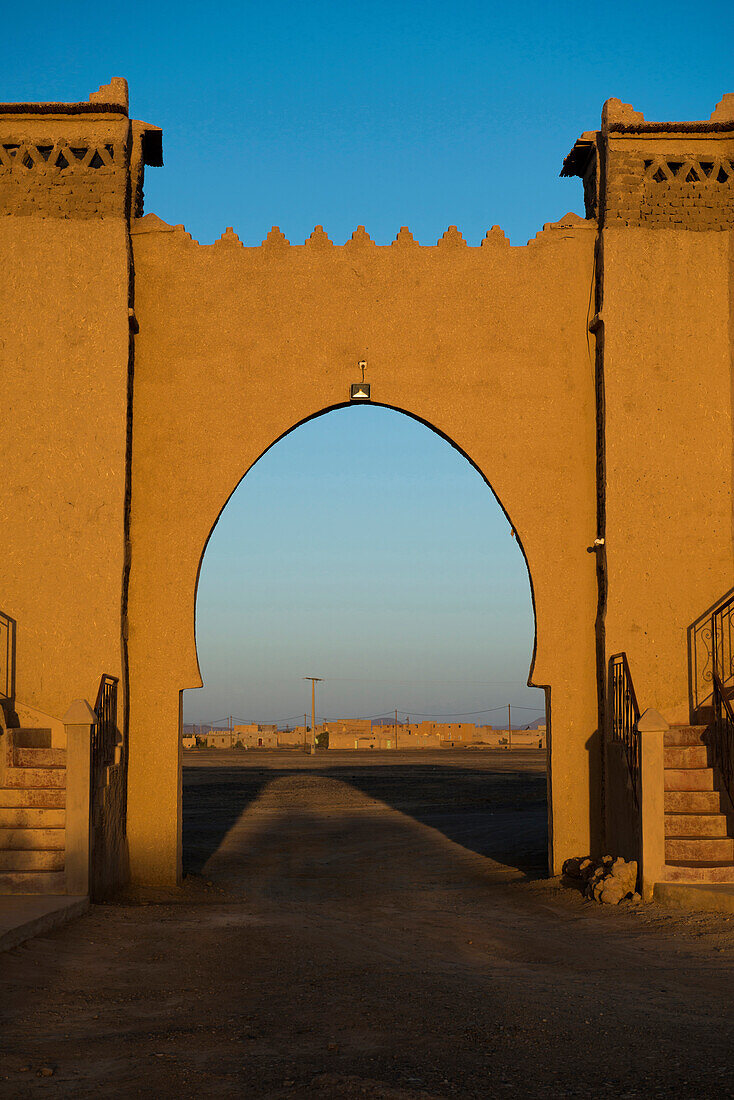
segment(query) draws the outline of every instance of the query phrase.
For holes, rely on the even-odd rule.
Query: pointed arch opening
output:
[[[536,835],[525,821],[516,862],[536,871],[545,861],[545,762],[548,692],[529,687],[538,643],[532,577],[521,539],[484,473],[458,445],[426,420],[390,405],[341,403],[304,417],[263,451],[232,490],[211,529],[199,562],[196,586],[196,648],[204,687],[185,696],[185,744],[200,746],[185,755],[185,789],[203,744],[240,753],[235,763],[255,766],[262,751],[278,749],[285,774],[305,764],[305,746],[318,745],[307,767],[321,774],[333,772],[338,753],[411,753],[411,764],[448,770],[452,753],[474,753],[470,768],[486,773],[486,806],[492,802],[490,773],[520,746],[532,754],[535,779],[528,782]],[[511,862],[512,852],[476,835],[465,844]],[[184,866],[200,870],[203,851],[191,858],[188,841],[193,838],[184,803]],[[300,677],[323,673],[313,727],[308,686]]]

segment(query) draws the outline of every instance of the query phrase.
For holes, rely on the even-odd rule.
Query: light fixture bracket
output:
[[[362,382],[350,385],[350,401],[370,401],[370,385],[364,381],[364,372],[367,366],[366,360],[361,360],[357,363],[362,375]]]

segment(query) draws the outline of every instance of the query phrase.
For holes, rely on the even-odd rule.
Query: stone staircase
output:
[[[726,796],[719,792],[704,737],[707,726],[671,726],[664,737],[665,881],[687,883],[734,883],[734,817],[725,811],[730,810]]]
[[[66,749],[52,747],[51,729],[9,728],[0,737],[0,894],[65,894]]]

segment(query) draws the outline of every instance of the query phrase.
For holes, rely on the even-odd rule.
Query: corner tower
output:
[[[734,94],[727,94],[704,121],[652,122],[616,98],[605,102],[599,131],[583,133],[564,163],[562,174],[583,178],[587,215],[599,218],[594,315],[589,327],[596,337],[599,448],[598,483],[600,533],[605,539],[602,563],[606,654],[626,650],[639,698],[676,723],[699,720],[712,685],[699,683],[688,636],[695,622],[727,594],[734,582],[732,383],[734,344]]]
[[[125,662],[122,625],[127,570],[126,513],[129,477],[128,410],[132,373],[133,283],[129,232],[131,216],[142,213],[143,165],[161,163],[161,130],[129,119],[127,81],[116,78],[81,103],[0,104],[0,333],[0,355],[4,418],[0,504],[3,531],[12,533],[0,555],[1,608],[17,622],[16,697],[19,713],[60,718],[74,697],[95,698],[101,674],[123,675]]]
[[[642,113],[616,99],[609,99],[604,106],[600,131],[583,133],[564,163],[562,176],[578,175],[583,179],[587,217],[599,218],[602,228],[680,229],[701,232],[734,230],[734,94],[726,94],[708,120],[671,123],[648,122]]]

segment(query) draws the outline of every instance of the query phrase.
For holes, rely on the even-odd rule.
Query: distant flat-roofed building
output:
[[[208,748],[231,748],[233,744],[232,733],[228,730],[212,730],[205,735],[205,743]]]
[[[538,726],[537,728],[520,730],[513,729],[511,735],[511,743],[513,747],[521,747],[546,748],[546,726]]]
[[[302,747],[306,744],[311,743],[310,737],[310,733],[304,725],[290,729],[277,731],[277,742],[279,747],[287,748]]]
[[[391,749],[395,747],[395,734],[392,727],[382,727],[388,730],[387,737],[383,735],[378,726],[373,729],[370,719],[341,719],[325,723],[328,734],[328,749]]]
[[[308,725],[301,725],[287,730],[277,730],[278,747],[288,748],[312,746],[318,743],[316,739],[323,733],[323,726],[317,726],[314,732]]]
[[[246,748],[278,748],[278,733],[277,726],[270,724],[249,723],[249,724],[234,726],[232,732],[234,744],[239,744]]]
[[[421,731],[417,725],[405,723],[391,723],[373,726],[373,733],[377,734],[383,742],[390,741],[389,748],[406,749],[431,749],[440,747],[439,737],[433,732]]]
[[[432,721],[423,721],[411,727],[417,736],[423,738],[427,737],[438,738],[439,742],[450,747],[474,744],[481,740],[478,732],[480,728],[473,723],[444,723]]]
[[[328,748],[337,750],[360,749],[394,749],[398,750],[479,747],[546,747],[546,733],[544,725],[536,729],[518,730],[496,729],[488,725],[480,726],[473,723],[445,723],[430,721],[415,723],[371,723],[366,719],[342,719],[325,723],[328,733]]]

